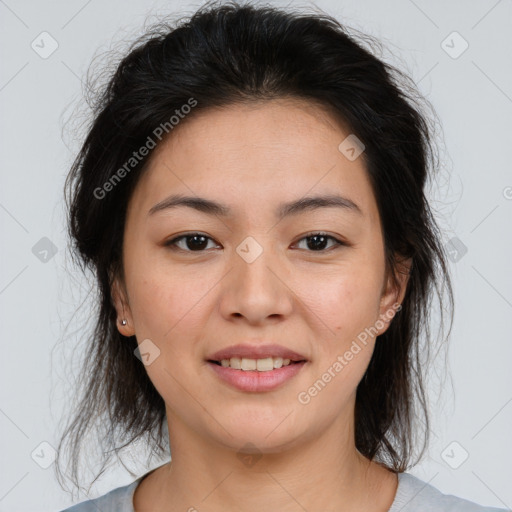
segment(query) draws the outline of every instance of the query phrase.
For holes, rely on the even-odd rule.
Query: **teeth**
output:
[[[256,369],[259,371],[266,371],[273,370],[273,359],[274,358],[271,357],[263,359],[258,359],[256,362]]]
[[[292,364],[290,359],[284,359],[280,357],[271,357],[259,359],[242,358],[234,357],[230,359],[224,359],[220,361],[222,367],[230,367],[234,369],[240,369],[246,371],[252,370],[263,371],[268,371]]]
[[[227,361],[229,366],[232,368],[237,369],[241,369],[241,360],[240,358],[236,358],[234,357],[229,360],[225,360],[223,361]],[[222,365],[222,362],[221,363]]]
[[[257,368],[257,361],[253,359],[242,358],[241,361],[241,369],[244,370],[256,370]]]

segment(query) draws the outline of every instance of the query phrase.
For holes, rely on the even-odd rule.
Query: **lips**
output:
[[[272,357],[275,358],[280,357],[284,359],[289,359],[293,362],[308,361],[307,357],[283,346],[275,344],[260,344],[256,345],[246,344],[238,344],[220,350],[210,355],[206,359],[208,361],[220,363],[221,360],[232,359],[230,358],[263,359]]]

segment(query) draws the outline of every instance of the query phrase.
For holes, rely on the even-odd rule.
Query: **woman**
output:
[[[111,449],[143,438],[161,455],[170,451],[172,459],[125,486],[66,510],[70,511],[107,510],[125,511],[230,510],[259,511],[266,508],[288,511],[493,511],[460,498],[448,496],[405,471],[412,465],[420,425],[426,423],[421,454],[426,449],[428,429],[424,391],[424,358],[430,347],[420,345],[420,334],[426,331],[434,292],[444,288],[452,306],[452,291],[438,229],[423,191],[435,162],[431,128],[408,78],[371,54],[331,17],[232,4],[205,7],[175,29],[163,24],[141,38],[120,64],[97,104],[94,121],[68,178],[70,232],[78,255],[96,274],[101,295],[95,334],[88,353],[87,386],[79,410],[62,439],[73,444],[74,464],[78,463],[82,436],[97,423]]]

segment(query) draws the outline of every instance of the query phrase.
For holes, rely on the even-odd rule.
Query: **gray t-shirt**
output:
[[[511,512],[504,509],[481,506],[461,498],[451,495],[445,495],[431,485],[408,473],[398,473],[398,488],[392,505],[388,512]],[[60,512],[134,512],[133,501],[133,495],[138,484],[149,472],[129,484],[115,489],[95,499],[83,502],[66,509]]]

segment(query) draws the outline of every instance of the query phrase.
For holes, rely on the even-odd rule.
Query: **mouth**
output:
[[[279,388],[299,374],[310,362],[305,356],[279,344],[265,344],[260,340],[256,343],[252,342],[230,346],[209,355],[205,361],[216,377],[231,387],[246,392],[265,392],[274,390]]]
[[[250,358],[231,357],[231,358],[216,360],[209,359],[207,362],[226,368],[230,368],[236,370],[266,372],[275,370],[292,365],[306,363],[306,359],[297,359],[293,360],[289,358],[277,357],[268,357],[256,359]]]
[[[308,365],[308,361],[304,360],[291,361],[289,358],[281,362],[279,358],[269,357],[262,359],[233,358],[221,360],[208,360],[207,364],[215,376],[230,387],[248,393],[257,393],[274,391],[295,378],[298,374],[302,373],[304,368]]]

